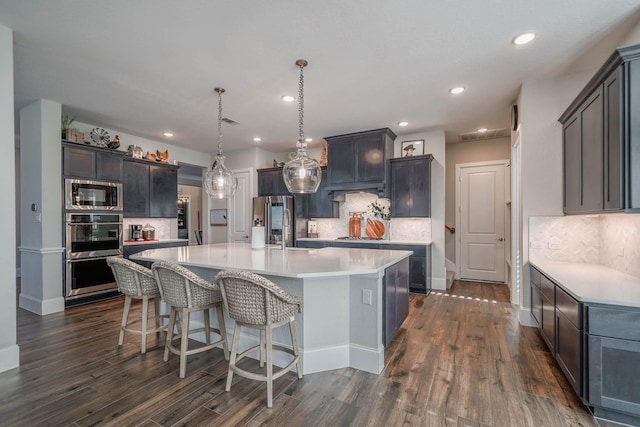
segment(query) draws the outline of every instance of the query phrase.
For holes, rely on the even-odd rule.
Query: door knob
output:
[[[247,240],[249,236],[248,235],[244,235],[243,238],[247,238]]]
[[[501,237],[497,239],[498,241],[502,242],[504,239]]]

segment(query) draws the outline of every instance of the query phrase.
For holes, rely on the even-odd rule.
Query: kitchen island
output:
[[[370,249],[324,248],[317,249],[268,247],[254,251],[249,244],[236,242],[210,245],[167,248],[144,251],[130,257],[135,261],[151,262],[159,260],[171,261],[184,266],[211,282],[220,270],[235,269],[257,273],[271,280],[287,291],[303,298],[304,312],[296,317],[304,374],[348,367],[379,374],[384,366],[384,343],[389,342],[408,313],[408,259],[412,251]],[[241,349],[256,344],[259,336],[243,332],[240,341]],[[287,328],[274,331],[274,342],[290,345]],[[287,355],[279,359],[274,353],[274,363],[283,367],[287,362]],[[233,321],[226,317],[226,326],[231,336]]]

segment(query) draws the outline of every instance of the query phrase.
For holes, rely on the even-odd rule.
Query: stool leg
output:
[[[156,330],[160,328],[161,326],[160,309],[160,305],[159,296],[158,298],[157,296],[153,298],[154,304],[154,311]]]
[[[205,335],[205,341],[207,345],[211,344],[210,320],[210,310],[208,309],[204,309],[206,310],[203,310],[204,323]]]
[[[142,318],[141,341],[141,352],[142,354],[146,353],[147,330],[148,328],[148,311],[149,301],[147,296],[144,296],[142,300]]]
[[[234,329],[231,352],[230,356],[228,372],[227,380],[226,384],[225,391],[230,391],[232,380],[233,374],[232,367],[235,367],[240,331],[240,326],[236,321]]]
[[[291,335],[293,352],[294,352],[294,356],[298,358],[296,362],[296,367],[298,378],[301,379],[303,378],[301,359],[299,353],[299,349],[296,330],[295,323],[293,320],[289,322],[289,327]]]
[[[272,328],[268,325],[265,332],[266,336],[266,349],[267,389],[267,407],[272,409],[273,393],[273,376],[272,353]]]
[[[168,361],[169,353],[169,347],[173,339],[173,336],[175,325],[177,313],[174,307],[171,307],[170,312],[169,323],[166,338],[164,355],[163,359],[165,362]]]
[[[180,359],[180,378],[184,378],[186,374],[186,364],[188,345],[188,333],[189,329],[190,313],[187,308],[183,308],[182,313],[183,313],[181,342]]]
[[[265,361],[265,339],[266,341],[265,333],[265,329],[260,329],[259,351],[259,365],[260,367],[264,367]]]
[[[217,316],[219,329],[221,337],[223,340],[223,351],[225,360],[229,360],[228,340],[226,331],[226,327],[223,313],[222,309],[222,305],[219,305],[215,308]]]
[[[132,301],[131,297],[127,295],[126,297],[125,295],[125,304],[124,306],[120,332],[119,337],[118,345],[122,347],[123,343],[125,333],[125,329],[127,324],[128,316]]]

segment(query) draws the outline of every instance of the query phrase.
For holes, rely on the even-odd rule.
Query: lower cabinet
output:
[[[393,339],[408,315],[409,309],[409,260],[405,258],[398,263],[386,269],[385,273],[383,289],[383,344],[386,348]]]
[[[587,304],[585,309],[588,363],[586,397],[589,405],[594,406],[594,415],[632,425],[640,425],[640,376],[636,374],[640,361],[640,309]]]
[[[632,425],[640,425],[640,377],[635,373],[640,363],[640,307],[614,306],[581,302],[565,291],[561,284],[553,283],[541,272],[531,267],[530,281],[532,318],[539,322],[539,330],[560,368],[576,393],[586,405],[592,406],[594,416]],[[555,297],[553,304],[547,297],[549,285],[544,283],[552,283]]]

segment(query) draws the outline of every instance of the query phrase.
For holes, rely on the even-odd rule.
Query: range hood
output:
[[[328,172],[327,176],[328,182],[325,189],[333,200],[344,200],[344,193],[365,192],[374,194],[380,197],[389,197],[390,175],[389,159],[393,157],[393,145],[397,135],[387,128],[373,130],[329,137],[325,138],[327,145]]]

